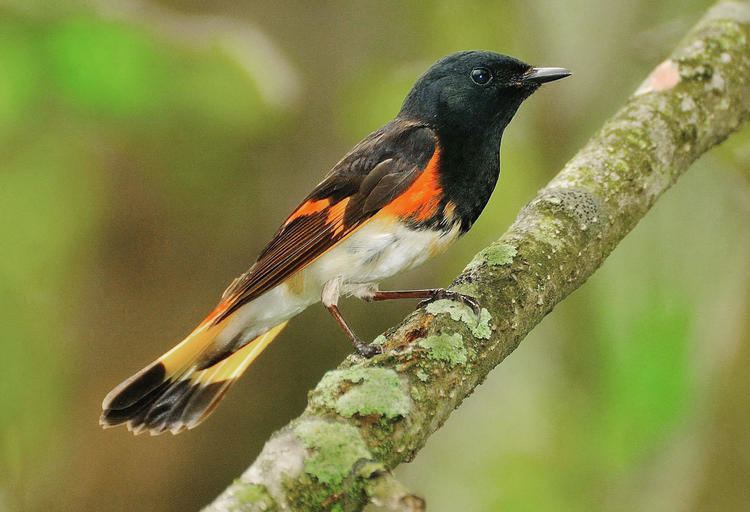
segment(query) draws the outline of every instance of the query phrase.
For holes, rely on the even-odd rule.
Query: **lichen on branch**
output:
[[[453,283],[453,289],[474,296],[484,307],[479,319],[465,305],[443,300],[421,308],[377,340],[385,352],[368,361],[351,355],[337,369],[327,373],[313,392],[304,413],[272,436],[252,466],[207,508],[206,512],[276,510],[360,510],[370,501],[395,510],[423,510],[424,503],[393,480],[388,471],[413,457],[450,414],[559,302],[584,283],[658,199],[698,157],[733,133],[750,115],[750,3],[722,1],[711,9],[665,62],[659,65],[626,103],[544,189],[523,209],[505,234],[475,257]]]

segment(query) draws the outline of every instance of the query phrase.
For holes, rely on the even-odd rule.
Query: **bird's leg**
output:
[[[386,291],[375,291],[365,300],[374,301],[379,301],[399,299],[426,299],[419,303],[422,305],[440,299],[446,299],[461,302],[470,308],[478,318],[481,312],[481,307],[477,301],[473,297],[454,291],[441,288],[434,288],[432,289],[404,290]]]
[[[356,352],[360,355],[366,358],[370,358],[382,352],[381,348],[377,346],[368,344],[360,339],[350,328],[340,312],[337,305],[327,305],[326,307],[344,332],[350,339]]]
[[[323,289],[321,298],[322,302],[352,343],[356,352],[360,355],[366,358],[370,358],[383,351],[380,347],[368,344],[361,340],[352,330],[341,314],[337,304],[340,294],[341,278],[336,278],[326,283]]]

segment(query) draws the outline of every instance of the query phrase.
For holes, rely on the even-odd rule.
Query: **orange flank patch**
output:
[[[314,214],[325,210],[330,204],[330,199],[325,198],[320,200],[312,201],[308,201],[303,204],[289,216],[285,223],[287,225],[297,218]]]
[[[388,205],[381,210],[384,214],[388,214],[403,218],[408,218],[423,222],[436,214],[442,197],[442,189],[440,185],[438,172],[440,149],[436,148],[435,152],[422,173],[406,190]]]

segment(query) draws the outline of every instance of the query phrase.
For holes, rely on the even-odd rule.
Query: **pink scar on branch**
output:
[[[635,93],[636,96],[653,92],[665,91],[671,89],[680,82],[679,65],[673,61],[668,59],[657,66],[640,86]]]

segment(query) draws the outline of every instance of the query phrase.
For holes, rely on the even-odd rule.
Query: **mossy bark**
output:
[[[443,300],[415,312],[377,341],[385,347],[385,353],[367,361],[351,355],[338,369],[328,373],[309,397],[309,404],[301,416],[273,435],[254,464],[205,511],[214,512],[237,510],[360,510],[371,500],[395,510],[421,510],[425,504],[392,481],[388,471],[413,457],[450,414],[556,305],[585,281],[658,199],[697,158],[731,134],[750,116],[750,4],[743,2],[721,2],[711,9],[666,61],[659,66],[628,101],[544,189],[519,214],[513,225],[499,240],[480,252],[457,278],[452,288],[476,297],[485,308],[479,318],[461,304]]]

